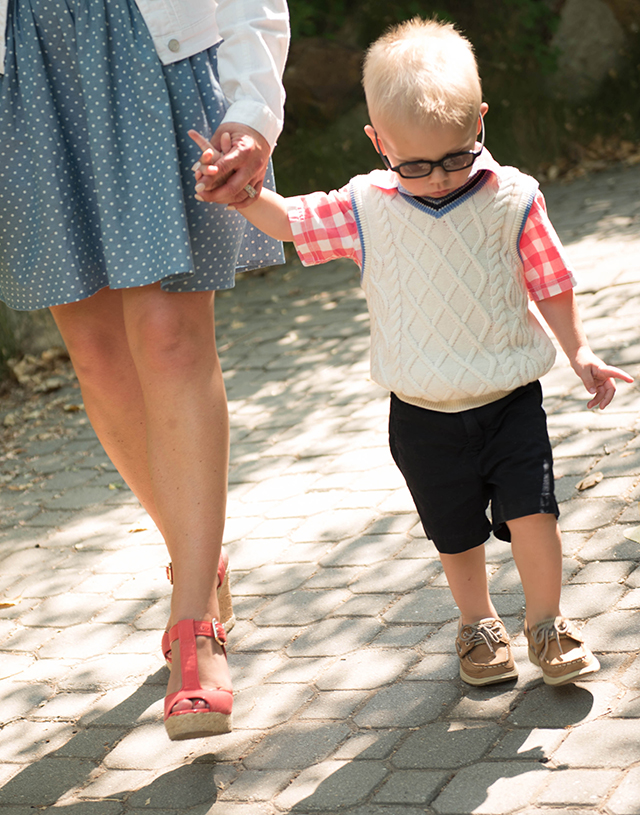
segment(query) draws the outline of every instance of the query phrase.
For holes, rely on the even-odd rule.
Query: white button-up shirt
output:
[[[159,57],[164,65],[187,58],[222,41],[218,53],[218,66],[222,90],[230,104],[223,121],[249,125],[262,134],[273,148],[282,128],[284,113],[284,90],[281,82],[289,46],[289,20],[286,0],[135,0],[151,34]],[[0,32],[6,32],[8,0],[0,0]],[[4,67],[6,35],[0,39],[0,70]]]

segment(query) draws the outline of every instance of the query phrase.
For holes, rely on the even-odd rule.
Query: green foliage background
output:
[[[479,63],[485,99],[491,107],[487,119],[487,146],[501,163],[512,164],[532,173],[542,172],[551,165],[569,166],[577,164],[596,135],[638,142],[640,134],[640,37],[631,36],[624,71],[608,79],[598,95],[576,106],[557,95],[554,84],[558,56],[551,42],[559,21],[559,3],[552,0],[439,0],[433,3],[419,0],[291,0],[292,38],[321,37],[363,49],[390,25],[417,15],[452,21],[473,43]],[[368,118],[362,101],[335,121],[288,121],[274,157],[280,192],[287,195],[342,186],[351,176],[377,165],[362,128]]]

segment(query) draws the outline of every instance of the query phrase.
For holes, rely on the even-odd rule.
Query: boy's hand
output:
[[[230,141],[227,137],[226,144],[221,144],[221,150],[219,151],[208,142],[205,137],[196,131],[190,129],[189,135],[203,151],[201,158],[196,162],[192,168],[197,177],[202,177],[202,169],[205,165],[214,164],[224,155],[225,149],[228,150],[230,146]]]
[[[203,201],[226,204],[233,204],[234,208],[241,209],[249,204],[260,192],[270,156],[269,145],[262,135],[248,126],[236,123],[226,123],[220,127],[209,141],[194,130],[188,133],[203,151],[199,166],[196,170],[197,196]]]
[[[577,375],[581,378],[588,392],[595,395],[586,406],[591,409],[597,407],[603,409],[611,402],[616,391],[615,378],[629,383],[633,382],[633,377],[620,369],[612,366],[608,366],[589,349],[583,349],[577,354],[572,366]]]
[[[197,131],[190,130],[189,135],[196,144],[200,147],[203,152],[199,160],[191,168],[194,173],[196,184],[196,199],[203,201],[205,200],[198,194],[206,189],[206,185],[202,181],[204,171],[215,165],[218,160],[223,157],[224,153],[230,149],[230,137],[225,133],[226,138],[221,139],[221,149],[219,150],[212,146],[209,141]],[[221,177],[210,183],[224,184],[224,179]]]

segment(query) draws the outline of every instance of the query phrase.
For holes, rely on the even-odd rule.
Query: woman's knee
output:
[[[163,294],[161,298],[152,299],[148,308],[132,310],[129,314],[125,309],[127,330],[132,355],[138,367],[147,370],[175,376],[186,375],[203,366],[217,365],[213,311],[211,298],[178,299],[180,296]]]
[[[99,381],[109,378],[110,374],[122,376],[127,367],[131,366],[131,357],[121,312],[114,298],[100,297],[100,293],[92,298],[68,305],[53,307],[51,311],[71,358],[73,365],[82,384],[94,380]]]

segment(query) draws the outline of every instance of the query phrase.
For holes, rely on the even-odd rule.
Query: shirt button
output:
[[[180,49],[180,44],[178,40],[176,39],[171,39],[168,44],[169,51],[176,52]]]

